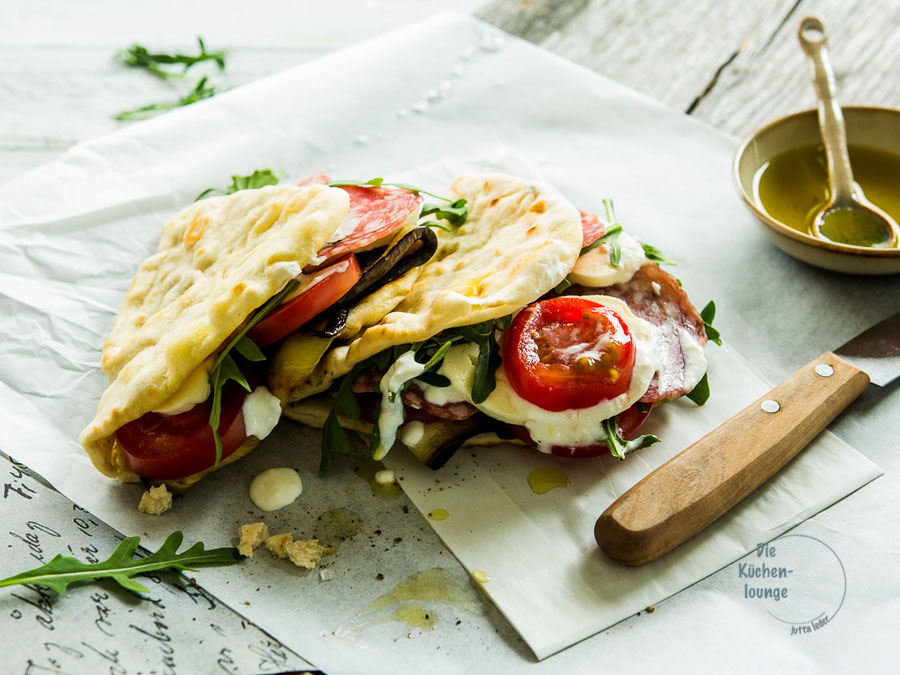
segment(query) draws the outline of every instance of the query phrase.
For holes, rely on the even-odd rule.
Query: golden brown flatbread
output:
[[[271,298],[314,257],[343,220],[348,208],[348,194],[341,189],[318,186],[272,186],[204,200],[184,209],[163,227],[158,251],[140,266],[103,350],[102,365],[110,383],[100,401],[96,416],[80,437],[83,445],[97,469],[109,476],[117,475],[112,453],[115,430],[157,407],[173,395],[193,370],[214,353],[254,310]]]

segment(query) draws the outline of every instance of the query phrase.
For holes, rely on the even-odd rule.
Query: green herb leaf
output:
[[[720,332],[711,325],[715,317],[716,311],[715,303],[711,300],[703,309],[700,314],[704,322],[705,330],[708,339],[721,347],[722,342]]]
[[[554,288],[555,293],[561,294],[565,292],[569,288],[573,285],[566,277]]]
[[[447,205],[423,204],[420,215],[420,219],[433,214],[438,220],[445,220],[453,226],[459,226],[465,223],[468,217],[469,212],[469,208],[465,199],[459,199]],[[425,225],[433,225],[434,223],[430,221],[423,223]]]
[[[250,189],[255,189],[271,185],[277,185],[283,176],[281,172],[270,169],[264,169],[262,170],[254,170],[252,174],[244,176],[236,175],[231,176],[232,182],[226,189],[214,188],[208,188],[202,192],[195,198],[195,202],[212,193],[219,193],[225,195],[229,195],[241,190]]]
[[[184,77],[184,73],[193,66],[204,61],[215,61],[220,71],[225,70],[225,59],[227,51],[207,52],[202,38],[197,37],[200,53],[196,55],[156,53],[152,52],[143,45],[135,44],[116,53],[117,60],[128,67],[143,69],[152,74],[163,79]],[[183,65],[183,69],[180,73],[171,71],[160,66],[176,65]]]
[[[641,243],[645,255],[648,259],[659,264],[674,265],[678,264],[668,258],[657,248],[649,244]]]
[[[615,416],[603,421],[602,425],[608,437],[604,441],[608,448],[612,456],[619,460],[624,460],[627,455],[661,441],[657,436],[650,434],[643,435],[629,441],[625,441],[619,434]]]
[[[502,363],[499,347],[493,333],[479,345],[479,349],[471,395],[473,403],[478,404],[486,400],[496,387],[496,380],[495,373]]]
[[[383,178],[377,177],[366,181],[350,180],[339,180],[328,183],[328,187],[369,187],[373,188],[388,187],[394,187],[410,191],[417,194],[421,194],[447,202],[453,202],[452,206],[462,200],[454,200],[432,193],[410,184],[393,182],[385,182]]]
[[[72,583],[102,578],[111,578],[125,589],[138,593],[146,593],[149,589],[131,577],[137,574],[169,569],[193,571],[198,565],[220,565],[233,564],[241,559],[235,548],[204,549],[204,543],[197,543],[180,554],[176,552],[184,539],[181,531],[170,534],[158,551],[146,557],[133,559],[140,541],[140,537],[131,537],[121,542],[106,561],[90,564],[84,563],[74,558],[60,554],[44,565],[0,581],[0,587],[18,584],[35,584],[47,587],[62,595]]]
[[[283,302],[283,300],[299,286],[299,281],[291,278],[283,289],[264,304],[220,352],[209,373],[209,379],[211,390],[209,425],[213,432],[215,447],[215,466],[219,465],[223,448],[221,438],[218,432],[221,415],[222,389],[229,380],[237,381],[249,392],[250,387],[230,353],[233,348],[243,355],[245,351],[254,357],[261,356],[264,361],[264,356],[257,346],[246,335],[256,324]],[[261,360],[255,357],[248,360]]]
[[[431,386],[443,388],[450,386],[451,382],[446,376],[432,372],[424,372],[417,377],[422,382]]]
[[[265,361],[265,356],[253,340],[249,336],[245,335],[235,344],[235,350],[242,356],[249,361],[256,362]]]
[[[189,105],[201,100],[214,96],[217,92],[215,88],[206,86],[207,78],[203,77],[191,92],[174,101],[154,103],[121,112],[115,115],[114,119],[121,121],[130,121],[149,118],[162,112]]]
[[[704,374],[703,378],[698,383],[692,391],[686,395],[688,399],[692,401],[699,406],[705,405],[710,396],[710,390],[708,380],[708,375]]]

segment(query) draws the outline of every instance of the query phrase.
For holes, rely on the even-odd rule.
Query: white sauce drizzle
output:
[[[253,436],[261,440],[268,436],[275,427],[281,416],[281,403],[279,399],[270,393],[266,387],[260,386],[247,396],[242,405],[242,409],[245,431],[248,437]]]
[[[378,421],[379,437],[379,444],[372,455],[375,460],[379,460],[383,458],[394,444],[399,426],[403,423],[404,418],[402,398],[399,394],[400,388],[406,383],[424,372],[424,365],[415,361],[415,354],[411,351],[407,351],[394,362],[382,378],[379,387],[382,394],[381,408]]]
[[[257,507],[263,511],[269,512],[279,510],[293,503],[302,494],[302,482],[300,476],[294,469],[283,467],[267,469],[257,475],[251,482],[249,490],[250,498]]]
[[[691,391],[700,381],[706,372],[708,364],[704,348],[699,343],[694,336],[684,329],[679,329],[679,341],[684,357],[685,372],[684,373],[684,388]]]

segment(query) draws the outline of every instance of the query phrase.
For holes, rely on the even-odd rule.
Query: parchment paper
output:
[[[105,384],[97,365],[100,347],[139,260],[154,249],[161,222],[207,187],[227,184],[229,175],[271,166],[296,179],[322,169],[341,177],[391,176],[441,157],[467,157],[499,144],[514,149],[584,210],[599,210],[603,196],[612,196],[625,227],[679,260],[678,275],[699,304],[721,292],[704,266],[716,261],[704,245],[709,225],[725,228],[739,218],[738,205],[722,198],[731,145],[726,139],[625,89],[464,17],[440,17],[73,149],[63,159],[25,175],[0,190],[0,312],[4,318],[0,348],[0,447],[40,472],[65,494],[124,533],[145,532],[153,544],[177,527],[212,546],[229,542],[239,523],[261,517],[246,498],[246,485],[256,472],[273,464],[298,466],[307,484],[301,502],[266,519],[271,528],[315,535],[329,509],[350,509],[362,531],[338,546],[332,583],[264,559],[198,576],[206,587],[316,665],[330,672],[385,672],[414,667],[440,648],[445,669],[463,671],[493,619],[455,563],[442,564],[452,596],[438,600],[461,627],[397,643],[382,613],[366,607],[418,569],[414,541],[423,521],[376,498],[349,472],[353,460],[339,461],[325,480],[314,478],[318,434],[287,423],[250,457],[202,482],[161,519],[143,518],[134,509],[140,491],[105,480],[90,465],[76,441]],[[848,446],[826,434],[762,491],[681,551],[651,566],[627,571],[611,566],[591,544],[589,526],[606,504],[650,469],[756,397],[766,386],[732,351],[712,347],[712,399],[706,407],[667,406],[651,427],[666,441],[619,465],[606,460],[577,468],[565,465],[573,485],[541,497],[531,495],[523,479],[531,466],[551,464],[549,458],[516,450],[484,450],[443,469],[443,483],[401,454],[389,456],[414,500],[424,511],[440,504],[452,514],[435,528],[468,569],[483,569],[492,579],[483,587],[540,659],[696,581],[878,476],[877,468]],[[720,313],[741,311],[720,303]]]

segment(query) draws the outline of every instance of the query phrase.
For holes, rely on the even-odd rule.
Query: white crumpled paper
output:
[[[0,189],[0,448],[37,470],[67,496],[126,534],[145,533],[154,546],[174,528],[213,547],[230,541],[239,523],[262,517],[245,496],[249,478],[264,467],[285,464],[301,468],[307,489],[297,504],[266,519],[272,529],[310,535],[327,509],[350,508],[366,525],[369,541],[357,536],[338,546],[331,583],[258,557],[237,569],[210,570],[197,578],[215,594],[323,670],[384,672],[413,667],[442,647],[441,658],[465,671],[472,645],[489,645],[471,584],[445,603],[466,622],[398,643],[384,622],[390,619],[365,609],[395,583],[439,559],[436,550],[416,555],[412,539],[419,523],[350,478],[349,461],[339,460],[324,481],[315,477],[319,435],[288,422],[249,457],[203,481],[158,520],[142,516],[135,509],[140,490],[105,479],[90,466],[77,441],[106,383],[98,367],[99,350],[135,269],[156,244],[161,222],[207,187],[229,183],[229,176],[271,166],[296,179],[323,169],[340,178],[395,177],[408,168],[432,163],[427,171],[403,175],[438,191],[459,161],[432,164],[435,158],[484,156],[485,148],[508,146],[584,210],[600,210],[602,197],[613,196],[624,227],[679,260],[678,275],[698,305],[719,292],[704,269],[718,258],[699,244],[709,220],[727,229],[737,207],[723,197],[730,147],[724,138],[621,87],[463,16],[433,19],[72,149],[63,159],[25,175]],[[483,570],[490,579],[482,587],[540,659],[687,587],[880,475],[876,466],[832,435],[824,434],[765,487],[700,536],[661,561],[636,569],[621,568],[603,557],[592,541],[592,522],[609,503],[642,476],[764,392],[767,386],[734,351],[710,346],[712,399],[703,409],[683,401],[663,407],[647,425],[664,441],[625,461],[566,462],[516,447],[463,452],[437,474],[399,452],[387,456],[419,510],[445,508],[451,517],[431,524],[468,571]],[[525,483],[531,468],[552,465],[565,470],[573,485],[539,497]],[[509,158],[489,152],[486,159],[468,161],[488,169],[503,169]],[[482,663],[508,667],[518,656],[494,651]],[[454,564],[444,560],[453,583],[466,585]],[[403,533],[403,549],[391,546],[392,529]],[[376,572],[386,574],[382,587],[372,580]],[[736,311],[717,297],[721,312]]]

